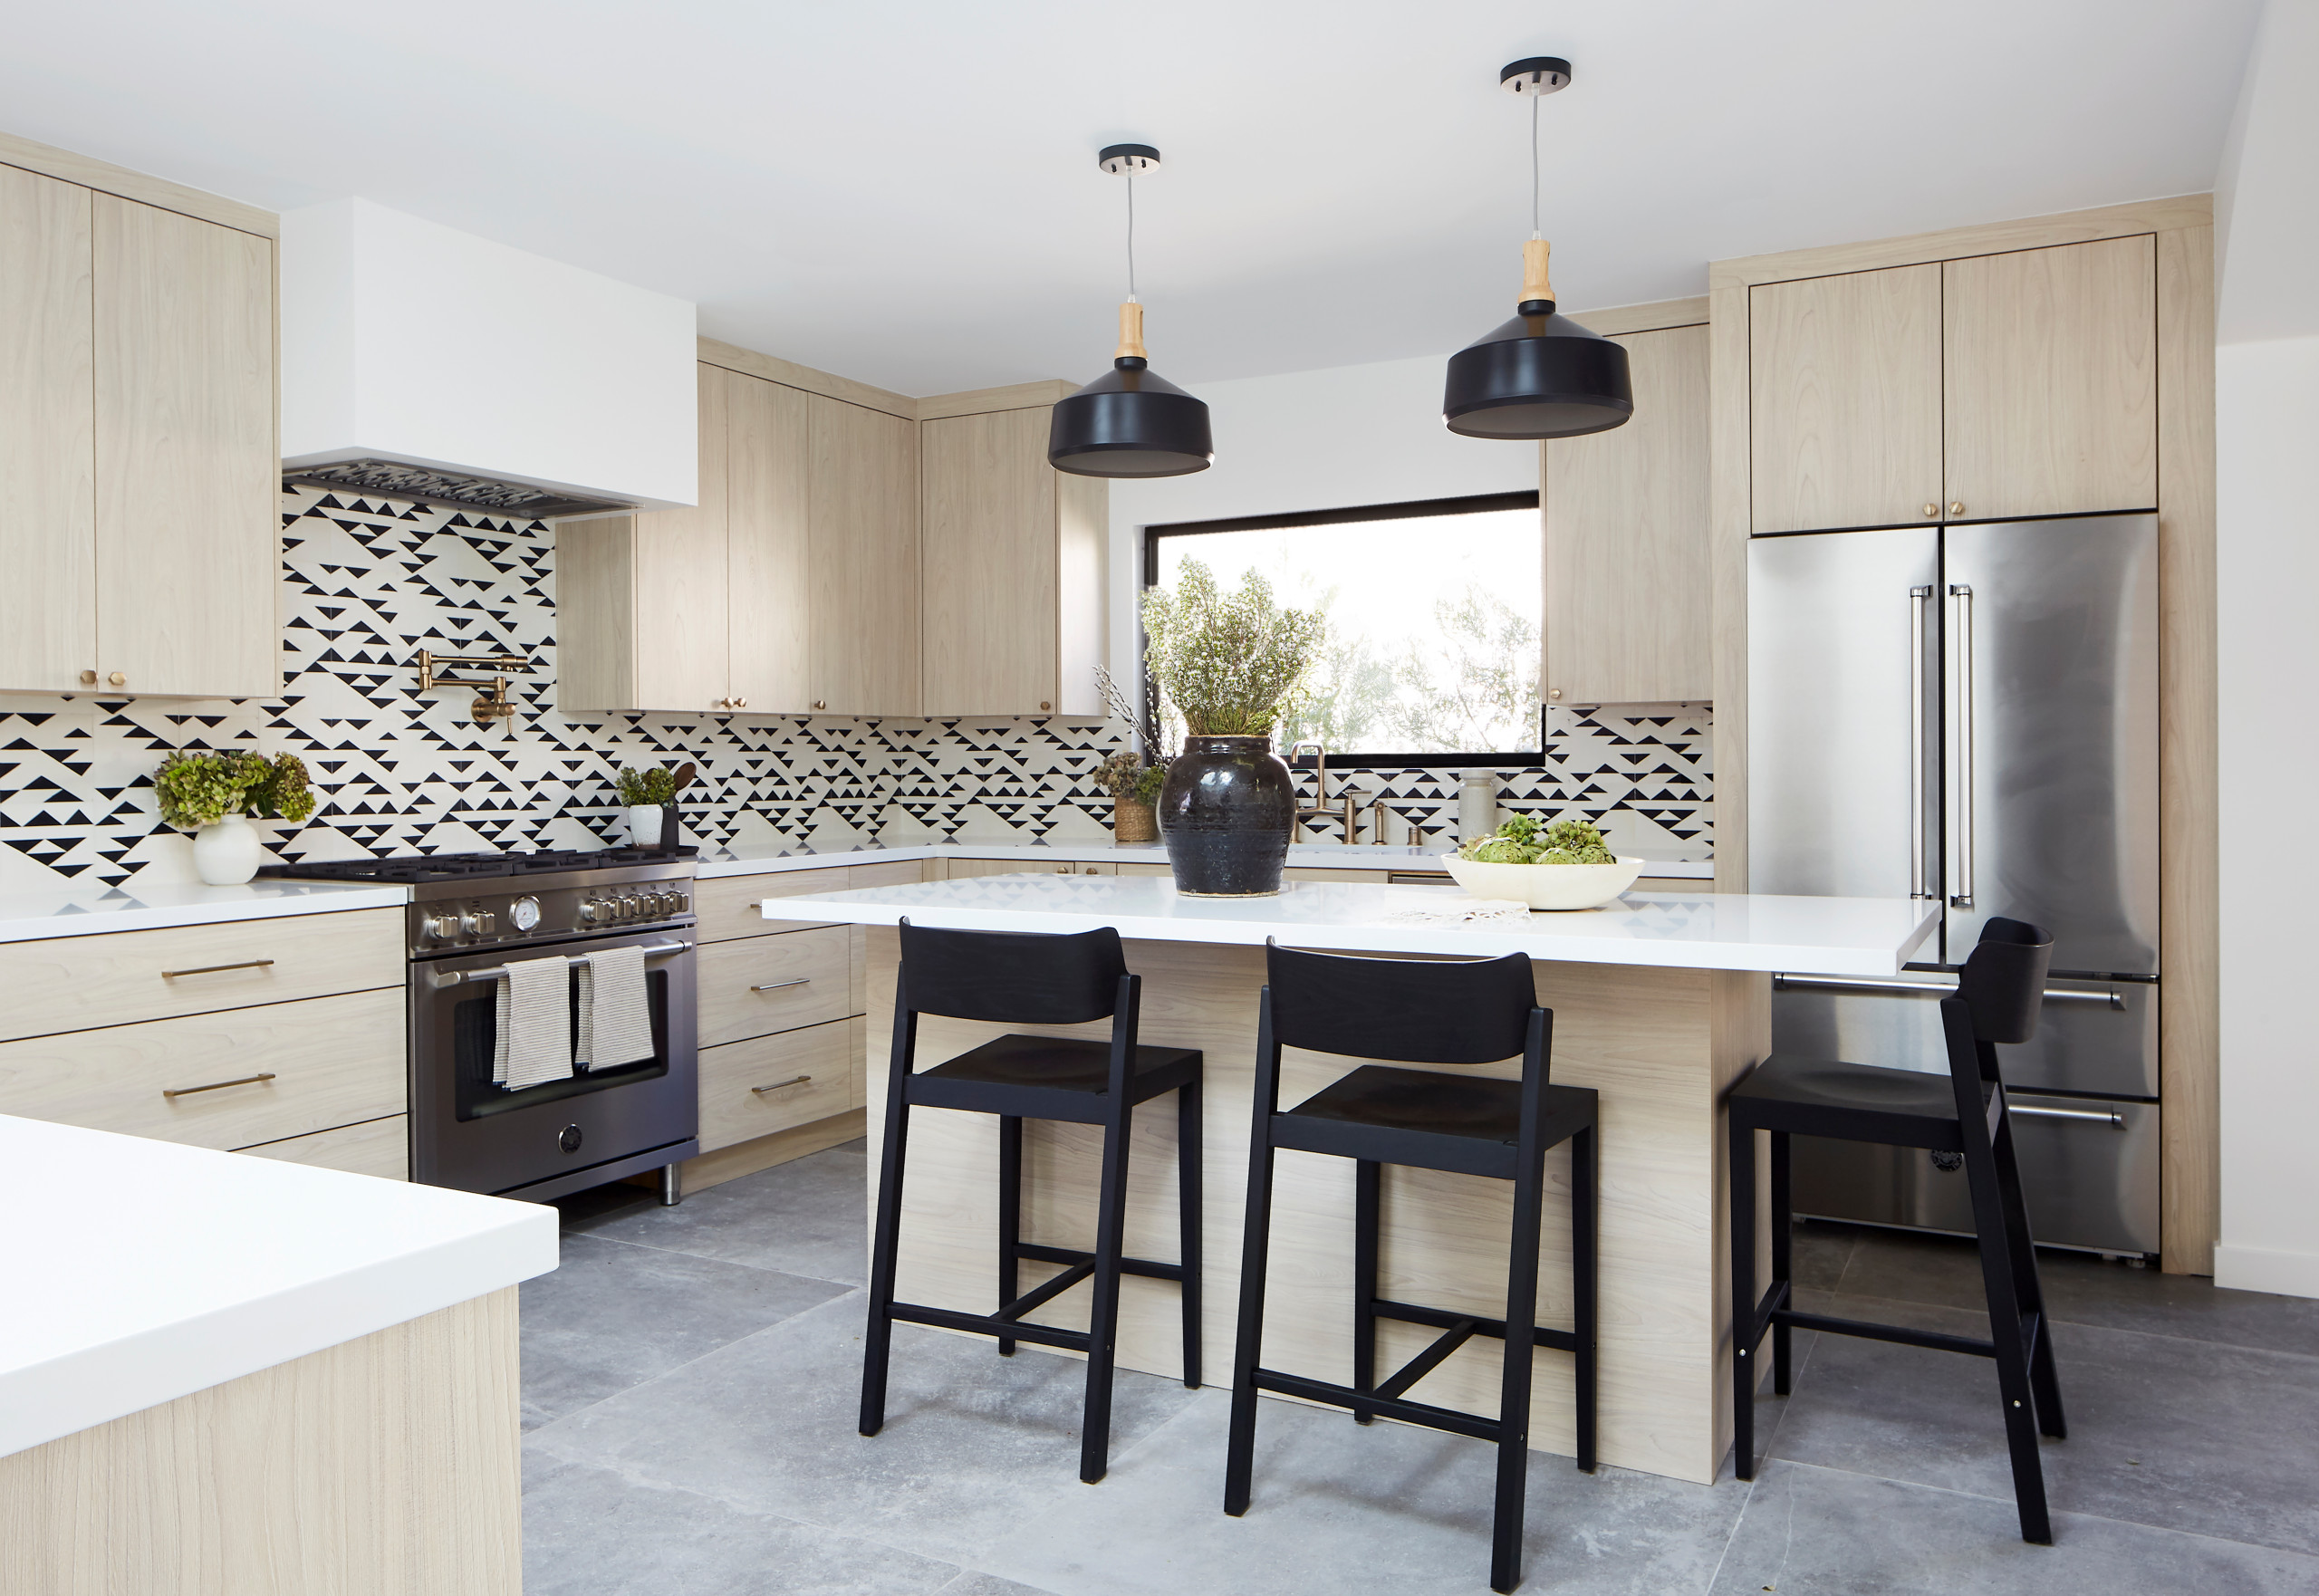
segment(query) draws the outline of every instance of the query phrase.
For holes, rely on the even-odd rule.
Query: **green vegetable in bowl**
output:
[[[1597,827],[1584,819],[1564,819],[1544,827],[1532,815],[1518,814],[1509,818],[1496,834],[1462,844],[1458,856],[1478,862],[1533,864],[1605,864],[1618,862]]]

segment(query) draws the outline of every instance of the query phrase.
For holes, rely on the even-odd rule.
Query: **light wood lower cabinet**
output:
[[[832,926],[704,945],[698,953],[698,1037],[704,1048],[843,1017],[852,1013],[849,928]]]
[[[759,906],[767,899],[844,890],[848,888],[848,872],[843,867],[714,879],[697,881],[694,897],[700,939],[703,943],[784,932],[811,922],[768,922]]]
[[[236,1149],[244,1154],[398,1180],[409,1179],[408,1115],[397,1115]]]
[[[857,1018],[842,1018],[811,1026],[703,1049],[699,1056],[700,1143],[703,1153],[840,1114],[861,1102],[857,1060],[861,1055],[862,1022]]]
[[[401,910],[380,909],[0,944],[0,1039],[76,1031],[100,1022],[110,1025],[378,988],[403,989],[407,976]],[[398,1050],[402,1028],[399,1018],[394,1026]]]
[[[1072,861],[1051,862],[1022,859],[953,859],[947,860],[948,879],[958,880],[1012,874],[1116,875],[1119,868],[1115,863]]]
[[[227,1150],[403,1113],[406,1107],[403,987],[276,1004],[26,1039],[0,1044],[0,1112]]]

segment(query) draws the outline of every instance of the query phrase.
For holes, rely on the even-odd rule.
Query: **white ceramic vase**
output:
[[[658,848],[662,824],[663,805],[630,805],[625,811],[626,822],[630,846],[640,848]]]
[[[202,881],[210,885],[240,885],[251,881],[263,860],[261,835],[245,814],[229,814],[214,823],[201,827],[195,834],[192,846],[195,866]]]

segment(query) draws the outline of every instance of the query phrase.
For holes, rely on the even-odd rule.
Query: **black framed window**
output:
[[[1314,739],[1328,745],[1332,764],[1377,767],[1498,765],[1537,762],[1544,745],[1544,716],[1539,693],[1543,546],[1535,491],[1153,526],[1144,528],[1142,586],[1172,588],[1185,560],[1199,560],[1229,589],[1252,569],[1266,576],[1283,605],[1323,611],[1329,620],[1329,644],[1306,705],[1277,734],[1276,747]]]

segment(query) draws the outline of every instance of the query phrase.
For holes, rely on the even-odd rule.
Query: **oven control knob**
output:
[[[453,917],[447,915],[429,915],[423,920],[423,934],[428,941],[450,941],[457,934],[457,922]]]
[[[558,1135],[558,1145],[564,1153],[575,1153],[582,1144],[583,1133],[578,1124],[570,1124],[563,1128]]]
[[[583,924],[594,924],[603,917],[601,905],[595,899],[591,899],[582,901],[579,909],[579,918]]]
[[[497,928],[496,912],[481,911],[476,917],[480,933],[487,935],[496,934]]]
[[[687,912],[688,905],[686,895],[680,891],[670,893],[670,909],[673,913],[681,914]]]
[[[476,910],[461,910],[458,915],[457,923],[460,929],[469,935],[479,935],[484,928],[485,917]]]
[[[640,900],[636,894],[624,894],[620,900],[623,917],[633,918],[640,912]]]

